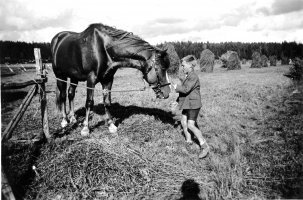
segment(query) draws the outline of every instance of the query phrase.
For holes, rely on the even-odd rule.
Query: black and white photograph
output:
[[[0,0],[1,159],[1,200],[157,200],[303,199],[303,0],[98,0]]]

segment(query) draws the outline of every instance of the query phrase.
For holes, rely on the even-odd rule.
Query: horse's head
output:
[[[157,98],[165,99],[169,97],[170,90],[170,86],[169,79],[167,73],[167,71],[170,65],[169,59],[166,50],[156,50],[152,55],[150,59],[147,62],[147,67],[145,72],[144,75],[145,80],[151,85],[153,89],[156,94]]]

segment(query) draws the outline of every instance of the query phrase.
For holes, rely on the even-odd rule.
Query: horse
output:
[[[99,23],[89,25],[84,31],[79,33],[68,31],[59,32],[53,37],[51,42],[52,64],[53,71],[57,79],[56,100],[56,105],[62,115],[61,127],[65,127],[70,123],[76,123],[74,108],[74,100],[76,87],[79,81],[86,81],[87,89],[86,105],[85,103],[86,113],[82,131],[80,135],[85,136],[89,135],[89,114],[93,107],[94,103],[94,89],[96,84],[100,82],[103,89],[103,100],[106,118],[105,119],[107,125],[110,133],[116,133],[117,129],[114,123],[110,112],[111,100],[111,90],[115,74],[118,69],[122,67],[136,68],[141,71],[145,80],[153,88],[157,98],[164,99],[169,97],[170,90],[169,79],[167,73],[170,64],[168,54],[166,51],[153,46],[138,36],[132,33]],[[66,99],[67,95],[69,102],[69,115],[67,115],[66,106]],[[70,78],[70,85],[67,93],[67,79]]]

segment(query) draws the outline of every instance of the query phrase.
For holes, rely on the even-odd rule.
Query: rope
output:
[[[145,91],[147,88],[144,80],[142,77],[143,84],[144,82],[144,87],[140,89],[136,89],[120,90],[115,90],[101,89],[95,88],[84,86],[83,86],[69,82],[65,80],[58,78],[48,73],[46,74],[50,75],[53,79],[54,78],[59,81],[63,82],[68,83],[71,85],[77,86],[78,87],[92,90],[96,91],[100,91],[104,94],[106,94],[110,92],[128,92],[141,91]],[[43,93],[44,92],[46,92],[42,90],[41,86],[37,83],[35,79],[30,78],[30,80],[31,80],[35,81]],[[24,75],[27,77],[28,77],[30,76]]]
[[[79,87],[88,89],[96,91],[102,91],[103,93],[116,92],[126,92],[141,91],[145,91],[147,87],[145,86],[144,87],[140,89],[136,89],[122,90],[115,90],[101,89],[95,88],[84,86],[83,86],[69,82],[65,80],[58,78],[54,76],[51,76],[54,78],[59,81],[69,83],[71,85],[73,85]],[[144,84],[145,85],[145,81]]]

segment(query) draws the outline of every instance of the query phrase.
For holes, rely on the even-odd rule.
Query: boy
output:
[[[173,84],[175,90],[179,95],[177,102],[179,103],[179,107],[182,111],[181,123],[186,139],[186,143],[192,144],[193,142],[191,138],[191,134],[188,131],[188,129],[191,130],[198,140],[200,145],[201,151],[198,158],[205,158],[209,153],[210,149],[206,141],[203,137],[201,132],[196,125],[197,118],[201,107],[202,107],[201,100],[200,88],[200,84],[199,77],[195,74],[194,69],[194,64],[195,58],[191,55],[181,58],[181,63],[183,70],[185,74],[185,79],[181,80],[182,84],[181,85]]]

